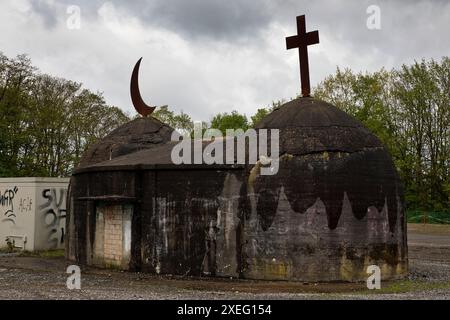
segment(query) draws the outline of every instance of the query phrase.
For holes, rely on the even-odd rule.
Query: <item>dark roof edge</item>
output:
[[[83,167],[75,170],[71,175],[76,175],[89,172],[121,171],[129,171],[152,170],[156,171],[161,170],[219,170],[223,169],[230,170],[240,170],[244,169],[247,165],[237,164],[210,164],[212,165],[204,164],[182,164],[178,165],[174,164],[137,164],[133,165],[125,165],[97,166]]]

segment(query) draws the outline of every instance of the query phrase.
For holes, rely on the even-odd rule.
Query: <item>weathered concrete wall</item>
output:
[[[132,171],[103,173],[104,177],[99,179],[98,174],[86,173],[74,176],[71,181],[70,208],[71,214],[67,222],[69,237],[66,254],[68,259],[89,264],[106,264],[99,248],[105,246],[99,242],[104,241],[105,230],[97,212],[102,212],[99,203],[104,205],[109,202],[103,198],[95,198],[107,195],[121,195],[122,199],[115,199],[111,204],[123,203],[133,204],[130,269],[147,271],[145,272],[198,275],[205,274],[229,276],[239,276],[238,229],[241,221],[235,214],[238,207],[242,182],[242,172],[231,172],[208,170],[189,170],[181,175],[179,170],[172,170],[153,171],[149,170],[136,173]],[[120,180],[122,186],[118,189],[110,186]],[[124,184],[129,186],[125,193]]]
[[[8,247],[5,240],[7,237],[14,240],[17,247],[20,247],[25,250],[44,250],[60,248],[64,248],[67,188],[69,180],[68,178],[0,178],[0,248]]]
[[[236,204],[239,197],[239,183],[232,173],[210,170],[188,170],[181,175],[179,170],[168,171],[147,172],[144,181],[156,181],[144,194],[142,208],[142,250],[142,269],[149,272],[194,275],[200,274],[238,276],[237,264],[235,219],[233,208]]]
[[[35,245],[34,242],[36,210],[36,187],[33,181],[22,179],[8,179],[0,178],[0,248],[6,248],[7,244],[6,239],[9,238],[14,241],[17,247],[21,247],[26,250],[33,250]]]
[[[67,236],[66,247],[66,257],[73,261],[77,261],[81,264],[93,264],[96,226],[96,205],[100,202],[107,201],[102,197],[105,195],[121,196],[121,200],[114,199],[110,201],[115,204],[122,202],[132,204],[135,200],[135,194],[136,184],[135,173],[131,171],[117,171],[113,172],[101,172],[78,175],[71,178],[69,189],[69,204],[68,209],[70,213],[66,221]],[[134,223],[134,218],[140,216],[133,213],[133,220],[132,225],[139,225]],[[133,258],[139,255],[132,255],[130,264],[134,263]]]
[[[389,160],[385,151],[380,148],[356,153],[331,153],[327,152],[301,156],[284,155],[281,159],[279,173],[274,177],[258,175],[258,166],[254,167],[249,177],[250,210],[246,216],[244,235],[246,244],[243,256],[244,262],[243,275],[248,278],[313,281],[334,280],[363,280],[367,278],[367,266],[374,264],[381,268],[383,278],[393,278],[405,276],[407,272],[406,224],[402,204],[402,191],[394,167],[389,165]]]
[[[71,189],[81,183],[83,188],[77,188],[77,198],[71,197],[75,223],[67,228],[78,236],[70,238],[68,257],[79,262],[101,265],[109,264],[106,258],[100,254],[99,243],[105,239],[104,221],[99,223],[99,203],[109,203],[103,199],[95,201],[92,197],[123,195],[122,203],[133,203],[130,259],[124,269],[140,270],[157,274],[208,275],[257,279],[295,280],[304,281],[365,280],[367,265],[376,264],[381,267],[383,279],[402,277],[407,271],[405,224],[401,199],[401,189],[392,203],[390,184],[395,187],[397,179],[394,172],[385,169],[385,178],[365,172],[362,176],[353,165],[352,175],[359,183],[358,188],[345,188],[322,194],[316,190],[323,182],[335,187],[334,179],[342,179],[339,169],[347,166],[342,163],[356,161],[351,154],[316,154],[299,157],[284,156],[280,164],[280,173],[275,177],[258,175],[258,166],[244,170],[163,170],[119,171],[79,174],[73,177]],[[384,157],[370,152],[366,156],[356,155],[357,161],[367,162]],[[365,190],[372,190],[372,184],[377,186],[371,196],[365,196],[364,201],[351,202],[355,198],[362,198]],[[325,162],[330,172],[329,176],[315,175]],[[298,206],[304,201],[305,210]],[[120,186],[111,186],[121,180]],[[100,175],[104,175],[99,187]]]

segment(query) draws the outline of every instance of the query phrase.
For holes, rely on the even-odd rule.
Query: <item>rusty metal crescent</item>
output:
[[[139,87],[139,83],[138,78],[140,65],[142,58],[142,56],[137,62],[134,68],[132,73],[130,85],[130,89],[131,99],[136,111],[144,117],[145,117],[153,112],[156,107],[151,107],[146,104],[143,100],[140,93]]]

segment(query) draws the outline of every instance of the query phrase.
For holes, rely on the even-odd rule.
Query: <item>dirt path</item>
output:
[[[90,269],[82,271],[82,290],[67,290],[66,285],[67,276],[65,272],[67,263],[61,258],[5,257],[0,257],[0,299],[450,299],[450,226],[437,226],[409,225],[408,237],[410,264],[410,275],[407,280],[382,283],[382,289],[376,292],[367,290],[364,283],[312,284],[221,279],[162,277],[144,274],[95,269]]]

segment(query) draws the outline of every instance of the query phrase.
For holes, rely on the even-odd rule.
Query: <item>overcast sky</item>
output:
[[[10,57],[23,53],[28,54],[34,64],[43,72],[83,83],[86,88],[102,92],[108,104],[117,105],[131,115],[135,114],[129,95],[129,81],[132,69],[137,60],[142,57],[140,83],[142,95],[147,104],[154,105],[168,104],[171,109],[188,113],[195,120],[209,120],[216,112],[229,112],[235,109],[250,116],[260,107],[269,105],[271,101],[295,96],[300,90],[297,50],[285,50],[285,37],[296,34],[296,15],[306,14],[307,31],[319,30],[320,43],[309,47],[311,84],[315,85],[326,76],[335,72],[337,66],[343,68],[348,67],[355,71],[373,71],[383,67],[388,69],[422,59],[439,58],[450,53],[450,0],[337,1],[267,0],[151,0],[123,1],[73,0],[0,0],[0,51]],[[366,22],[370,15],[366,11],[371,4],[380,7],[381,29],[368,29]],[[68,29],[66,21],[73,22],[66,9],[72,5],[78,6],[81,12],[80,29]]]

